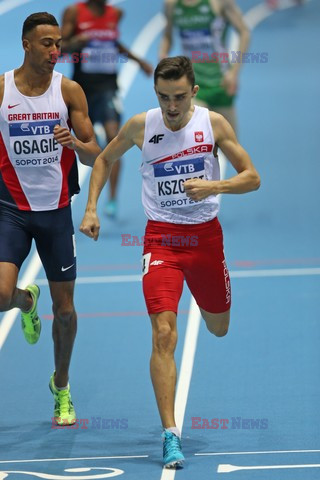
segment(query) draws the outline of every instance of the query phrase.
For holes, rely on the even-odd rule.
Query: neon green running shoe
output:
[[[40,290],[37,285],[33,284],[34,285],[28,285],[26,288],[30,293],[33,300],[33,305],[30,311],[26,312],[21,311],[21,324],[25,339],[30,344],[35,344],[39,340],[41,329],[41,322],[37,312],[37,305],[38,299],[40,295]]]
[[[58,390],[54,383],[54,379],[55,371],[50,378],[49,387],[53,395],[55,404],[54,407],[54,419],[57,425],[72,425],[76,423],[76,415],[74,407],[72,401],[70,391],[70,387],[69,382],[66,389],[62,390]]]

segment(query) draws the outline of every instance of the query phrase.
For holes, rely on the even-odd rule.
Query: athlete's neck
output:
[[[217,13],[221,11],[222,6],[221,5],[221,1],[219,0],[209,0],[208,2],[209,6],[213,12]],[[202,1],[203,0],[182,0],[182,5],[185,7],[195,7],[199,5]]]
[[[201,4],[201,0],[182,0],[182,4],[187,7],[192,7],[198,5],[200,2]]]
[[[88,8],[89,8],[94,15],[101,16],[104,14],[105,8],[105,3],[100,1],[92,0],[88,0],[87,3]]]
[[[179,120],[178,118],[176,123],[174,120],[170,121],[167,116],[165,112],[162,112],[163,118],[164,123],[167,128],[172,131],[178,131],[182,129],[188,124],[191,119],[194,112],[195,108],[194,106],[191,106],[190,110]]]
[[[52,73],[44,74],[40,74],[36,72],[24,64],[14,71],[14,79],[16,87],[20,93],[26,96],[39,96],[46,92],[49,87],[51,83],[52,77]]]

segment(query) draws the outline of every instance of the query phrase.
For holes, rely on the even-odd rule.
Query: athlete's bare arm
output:
[[[142,113],[134,116],[122,127],[118,134],[99,155],[96,160],[91,174],[88,199],[85,214],[80,227],[80,231],[94,240],[98,239],[100,227],[99,220],[96,212],[98,199],[103,188],[107,181],[114,163],[127,151],[136,144],[141,150],[143,144],[146,113]]]
[[[69,129],[58,126],[55,127],[54,131],[55,139],[62,145],[75,150],[78,155],[81,163],[92,167],[96,157],[101,151],[101,150],[96,141],[92,124],[88,114],[88,108],[86,98],[81,86],[77,83],[63,76],[62,83],[62,94],[69,111],[69,115],[75,136],[71,133]]]
[[[238,6],[236,4],[234,0],[218,0],[220,2],[220,15],[224,17],[230,25],[234,26],[233,27],[239,34],[242,39],[240,37],[240,47],[241,45],[241,39],[244,43],[243,45],[244,49],[240,48],[241,52],[242,50],[246,51],[249,43],[250,35],[249,29],[247,25],[244,20],[242,13]],[[213,6],[216,0],[211,0]]]
[[[231,126],[223,116],[214,112],[210,112],[210,118],[216,144],[231,163],[237,172],[237,175],[225,180],[213,181],[195,179],[189,180],[184,183],[187,195],[194,200],[202,200],[212,194],[216,195],[224,193],[230,193],[237,194],[249,192],[258,189],[260,185],[260,178],[251,160],[249,155],[246,151],[238,142],[235,134]]]
[[[89,38],[86,34],[75,34],[76,29],[77,11],[77,5],[73,5],[67,8],[66,8],[63,14],[61,28],[62,42],[62,46],[61,51],[70,53],[81,50],[88,42]]]
[[[234,0],[211,0],[211,5],[213,9],[217,1],[219,4],[221,16],[236,30],[239,35],[239,42],[236,50],[241,52],[240,61],[238,62],[232,63],[232,67],[226,71],[223,81],[223,85],[229,95],[233,95],[237,92],[238,86],[238,77],[240,69],[242,65],[242,55],[247,51],[250,40],[250,32],[248,27],[245,22],[241,11],[236,4]]]
[[[177,0],[165,0],[164,5],[164,13],[166,21],[166,25],[161,41],[159,51],[159,60],[168,57],[170,51],[172,46],[173,19],[173,13],[175,4]]]
[[[118,40],[117,44],[119,51],[119,53],[124,54],[128,57],[127,58],[136,62],[137,62],[140,67],[147,76],[151,76],[153,72],[153,68],[151,64],[150,64],[146,61],[136,56],[136,55],[120,42]]]

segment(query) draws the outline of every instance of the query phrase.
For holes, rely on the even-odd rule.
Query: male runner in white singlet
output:
[[[45,12],[31,14],[23,23],[22,42],[25,54],[23,65],[0,76],[0,295],[0,311],[6,311],[16,307],[21,309],[22,330],[27,341],[32,345],[38,341],[41,329],[41,323],[37,313],[37,304],[40,291],[38,285],[29,285],[23,290],[16,287],[20,268],[29,253],[33,238],[48,279],[53,305],[53,331],[55,370],[50,379],[49,387],[54,397],[54,421],[59,424],[73,425],[77,419],[71,399],[68,374],[73,345],[76,333],[77,319],[73,301],[73,296],[76,273],[76,251],[70,203],[72,195],[79,192],[76,152],[83,164],[92,166],[100,150],[96,142],[88,111],[85,95],[79,85],[54,71],[61,44],[61,33],[55,17]],[[30,365],[27,371],[32,374],[33,369]],[[69,131],[72,125],[74,135]]]
[[[228,332],[231,300],[230,280],[224,256],[222,232],[217,216],[219,208],[217,195],[223,193],[245,193],[259,188],[260,180],[248,154],[238,142],[232,128],[222,115],[210,111],[206,108],[192,105],[192,100],[199,88],[195,83],[191,60],[183,56],[163,59],[158,65],[154,74],[155,90],[161,107],[133,116],[123,127],[117,136],[97,158],[91,175],[89,197],[84,218],[80,230],[97,241],[100,226],[96,211],[98,197],[108,178],[113,162],[136,144],[142,151],[142,200],[148,220],[144,241],[143,270],[143,287],[147,308],[152,322],[153,346],[151,361],[151,376],[164,432],[163,457],[165,467],[180,466],[185,458],[181,452],[180,435],[174,419],[174,403],[176,379],[176,370],[174,355],[177,338],[176,317],[184,278],[200,309],[209,331],[217,336],[223,336]],[[238,174],[226,180],[220,180],[219,166],[217,152],[220,147]]]

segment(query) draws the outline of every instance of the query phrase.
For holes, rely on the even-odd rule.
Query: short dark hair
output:
[[[195,77],[191,60],[185,56],[176,56],[174,57],[169,57],[161,60],[157,66],[154,73],[154,81],[155,85],[159,77],[165,80],[177,80],[186,75],[187,78],[193,89],[195,82]]]
[[[22,40],[26,35],[26,34],[33,30],[33,29],[39,25],[46,25],[59,26],[59,25],[56,19],[52,14],[45,12],[39,12],[31,14],[27,17],[23,24],[22,33]]]

